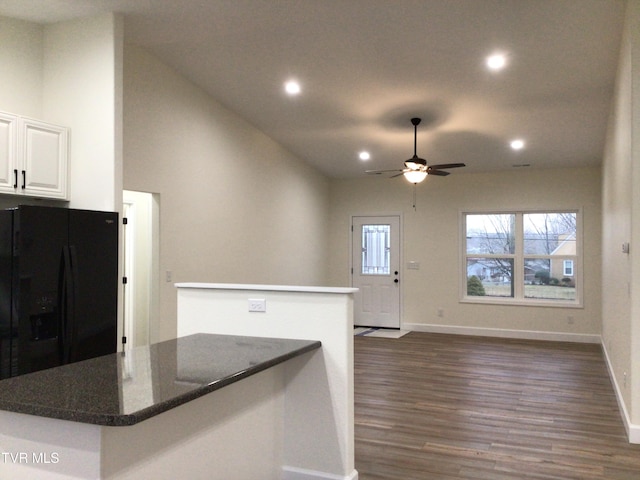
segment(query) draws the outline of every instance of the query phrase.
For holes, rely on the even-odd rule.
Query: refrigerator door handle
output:
[[[74,245],[69,246],[70,266],[69,284],[70,286],[68,294],[69,298],[68,313],[67,317],[68,321],[68,348],[69,356],[68,361],[77,361],[78,326],[76,316],[76,303],[79,296],[78,290],[79,286],[78,277],[78,260],[76,248]]]
[[[64,343],[66,328],[66,282],[67,260],[67,247],[62,247],[59,270],[58,283],[58,303],[59,307],[58,326],[58,349],[59,363],[63,365],[65,354],[65,341]]]
[[[61,290],[60,295],[60,309],[59,344],[61,360],[61,364],[66,364],[70,362],[73,336],[74,296],[74,287],[73,274],[72,255],[69,247],[63,246],[60,285]]]

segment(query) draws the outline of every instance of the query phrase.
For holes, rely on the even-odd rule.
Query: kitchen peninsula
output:
[[[287,395],[287,385],[303,366],[322,352],[320,341],[282,339],[227,335],[194,334],[148,346],[4,380],[0,384],[0,479],[134,479],[145,478],[168,479],[281,479],[287,431],[283,419],[288,409],[302,410],[305,405],[294,405],[297,400]]]
[[[272,338],[313,339],[322,341],[322,349],[305,363],[298,362],[299,371],[292,373],[286,387],[286,397],[292,400],[286,411],[284,428],[287,433],[284,444],[283,480],[358,480],[354,458],[353,311],[353,295],[358,289],[343,287],[197,283],[180,283],[176,285],[178,292],[178,337],[198,333],[237,335],[253,335]]]

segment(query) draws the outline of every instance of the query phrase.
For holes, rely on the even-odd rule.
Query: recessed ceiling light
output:
[[[298,95],[301,91],[301,87],[299,83],[294,80],[290,80],[285,83],[284,87],[287,94],[293,96]]]
[[[366,151],[361,151],[359,154],[359,158],[364,161],[365,161],[370,159],[370,153]]]
[[[507,58],[504,54],[500,53],[496,53],[491,55],[486,58],[486,64],[489,69],[493,71],[499,71],[505,68],[507,62]]]
[[[524,148],[525,144],[524,140],[520,139],[515,139],[510,142],[510,147],[514,150],[521,150]]]

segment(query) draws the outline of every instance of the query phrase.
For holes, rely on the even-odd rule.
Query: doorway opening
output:
[[[158,338],[156,321],[159,311],[159,194],[124,190],[123,195],[123,216],[126,220],[123,237],[124,257],[124,275],[127,280],[124,286],[124,323],[123,334],[127,340],[125,349],[154,343]]]

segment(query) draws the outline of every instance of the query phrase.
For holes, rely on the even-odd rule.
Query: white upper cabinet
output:
[[[41,121],[0,112],[0,193],[50,198],[64,200],[68,199],[67,183],[68,173],[69,129]]]
[[[17,116],[0,112],[0,193],[14,193],[15,189],[14,185],[17,181],[14,174],[17,152],[17,128],[18,118]]]
[[[25,195],[53,198],[66,199],[67,195],[68,140],[69,134],[68,128],[54,125],[35,120],[21,118],[19,124],[20,131],[19,137],[24,143],[21,149],[22,159],[22,168],[20,172],[19,187]]]

